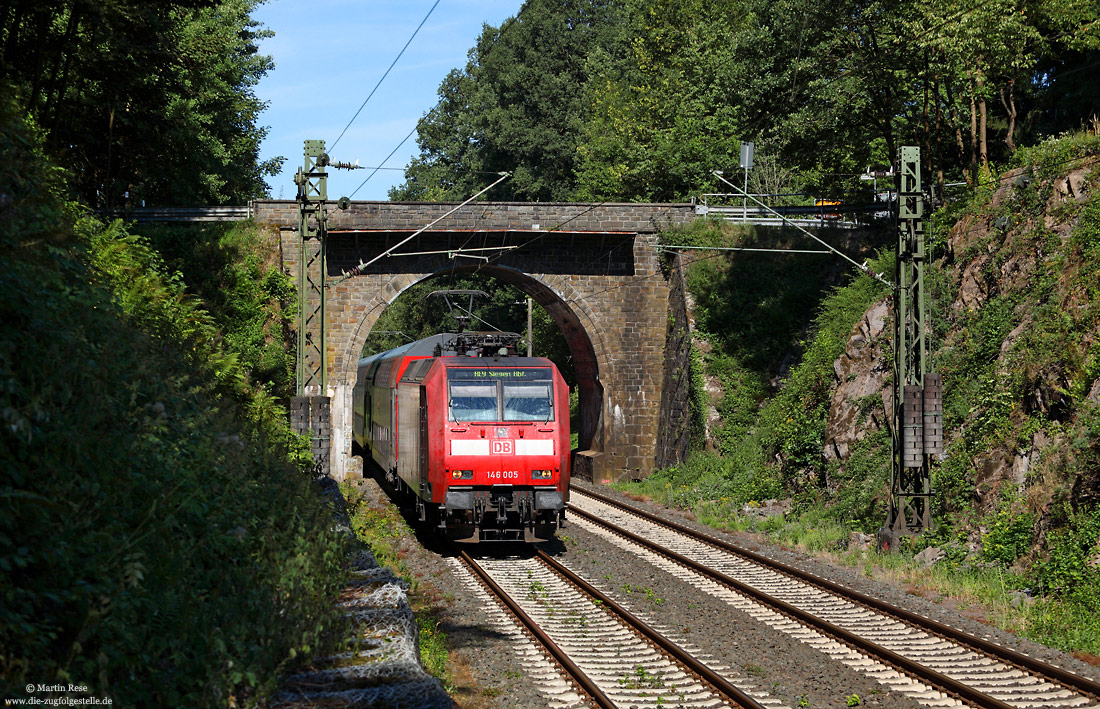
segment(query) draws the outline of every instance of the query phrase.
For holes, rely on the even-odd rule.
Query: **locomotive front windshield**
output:
[[[519,422],[550,421],[554,419],[552,370],[546,367],[530,368],[464,368],[448,367],[451,419],[457,422],[497,421]]]
[[[539,382],[519,384],[502,382],[504,421],[549,421],[552,417],[552,382],[543,383]]]
[[[454,381],[450,385],[451,408],[453,420],[462,422],[471,421],[493,421],[498,420],[498,407],[497,386],[495,382],[482,383],[476,382]]]

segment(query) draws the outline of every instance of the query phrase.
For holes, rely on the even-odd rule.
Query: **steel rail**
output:
[[[663,519],[658,516],[593,491],[580,488],[581,492],[605,503],[628,511],[654,523],[668,527],[701,541],[808,583],[904,621],[940,636],[1047,678],[1075,690],[1100,698],[1100,683],[1067,670],[1001,646],[908,610],[896,607],[881,600],[759,554],[734,544],[717,539],[670,520]]]
[[[569,506],[574,513],[646,548],[726,586],[806,625],[813,627],[834,638],[949,693],[983,709],[1013,709],[1010,705],[870,641],[858,635],[826,621],[804,610],[653,542],[570,504]]]
[[[597,705],[603,709],[614,709],[616,705],[592,680],[536,623],[488,574],[468,553],[462,550],[457,550],[458,556],[478,577],[521,623],[547,650],[558,664],[572,677]]]
[[[716,673],[710,668],[686,652],[676,644],[578,575],[540,549],[536,553],[536,557],[567,581],[585,593],[595,598],[625,621],[630,627],[677,660],[691,672],[695,674],[711,685],[722,695],[744,709],[766,709],[763,705]]]

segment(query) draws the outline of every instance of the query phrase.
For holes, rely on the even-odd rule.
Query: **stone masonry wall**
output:
[[[409,227],[398,226],[407,213],[421,227],[427,214],[446,212],[448,205],[365,203],[361,210],[348,210],[342,224],[333,215],[328,242],[327,362],[332,410],[332,473],[338,480],[351,473],[351,395],[358,358],[368,333],[383,310],[410,286],[435,274],[478,270],[519,286],[552,314],[570,346],[577,369],[581,401],[581,448],[603,452],[592,458],[593,478],[598,482],[648,476],[657,461],[670,458],[657,444],[664,412],[687,408],[662,395],[666,377],[665,351],[668,328],[669,283],[658,261],[656,231],[693,216],[689,205],[621,205],[618,214],[608,205],[477,204],[480,216],[466,223],[479,231],[427,231],[398,250],[419,255],[385,257],[356,276],[340,280],[349,269],[382,253],[403,238]],[[282,262],[287,273],[297,274],[298,245],[296,204],[266,201],[255,205],[256,220],[281,227]],[[452,258],[454,251],[469,248],[501,247],[500,251],[476,252],[491,260]],[[538,232],[554,225],[553,218],[572,219],[567,226],[597,233]],[[383,219],[384,210],[391,209],[391,221]]]
[[[689,223],[695,219],[694,205],[685,203],[656,204],[634,203],[619,204],[581,203],[520,203],[474,202],[432,227],[437,231],[481,229],[526,231],[615,232],[654,233],[675,225]],[[455,207],[455,203],[352,202],[348,210],[339,210],[330,205],[329,231],[351,230],[366,231],[413,231],[430,223]],[[257,200],[252,203],[254,220],[258,223],[297,229],[298,211],[297,202],[290,200]]]
[[[666,341],[660,418],[661,424],[658,434],[655,467],[659,469],[682,463],[687,457],[691,437],[690,398],[691,376],[691,331],[688,319],[686,288],[681,254],[667,252],[667,260],[669,292],[668,299]]]

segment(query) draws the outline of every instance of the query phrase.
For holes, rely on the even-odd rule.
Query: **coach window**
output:
[[[503,383],[504,421],[551,421],[553,417],[552,382],[526,382],[524,383]]]
[[[456,381],[450,383],[450,403],[452,420],[462,422],[487,421],[495,421],[499,419],[497,401],[497,387],[495,382],[470,382]]]

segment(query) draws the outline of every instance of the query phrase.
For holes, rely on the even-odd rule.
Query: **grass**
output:
[[[659,689],[664,687],[664,682],[659,676],[654,674],[649,671],[642,665],[637,665],[632,672],[626,674],[618,679],[618,683],[623,687],[627,689]]]
[[[1100,619],[1088,596],[1066,598],[1029,596],[1023,589],[1032,589],[1032,579],[1014,572],[999,562],[965,561],[965,552],[949,543],[943,544],[948,556],[931,567],[915,560],[915,548],[887,555],[873,549],[848,549],[852,526],[832,519],[832,512],[819,504],[797,512],[762,518],[750,512],[761,505],[721,498],[714,500],[698,500],[687,507],[701,523],[723,531],[757,534],[771,543],[860,571],[864,576],[886,582],[936,603],[953,606],[965,615],[1050,646],[1070,652],[1087,663],[1100,664]],[[652,478],[643,481],[617,483],[614,487],[634,497],[671,505],[689,496],[666,481],[657,484]]]
[[[427,672],[440,679],[449,694],[454,690],[455,679],[450,669],[450,659],[446,635],[441,628],[440,611],[443,599],[438,589],[421,583],[408,566],[407,553],[402,550],[402,540],[414,535],[395,507],[389,504],[373,505],[351,483],[344,483],[341,488],[347,500],[353,529],[358,539],[369,547],[380,565],[386,567],[409,584],[408,600],[418,626],[420,659]]]

